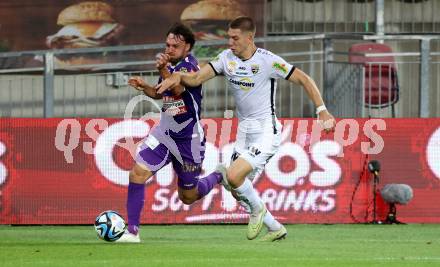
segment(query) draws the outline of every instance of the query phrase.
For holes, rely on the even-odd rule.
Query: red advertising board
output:
[[[267,165],[264,173],[253,182],[271,212],[284,223],[343,223],[364,222],[372,219],[372,178],[368,172],[362,174],[368,160],[378,160],[382,166],[379,176],[378,190],[388,183],[403,183],[411,186],[415,197],[406,205],[399,205],[397,209],[398,219],[408,223],[440,223],[440,119],[349,119],[339,120],[335,133],[325,135],[312,119],[283,119],[283,140],[280,150]],[[107,209],[117,210],[126,216],[125,203],[128,180],[128,171],[134,162],[132,155],[137,143],[147,135],[153,125],[152,121],[106,119],[0,119],[0,224],[91,224],[98,213]],[[218,185],[205,199],[187,207],[178,199],[176,189],[176,178],[170,166],[166,166],[146,184],[146,199],[140,222],[148,224],[246,222],[247,218],[229,193]],[[203,166],[205,174],[214,170],[218,162],[229,162],[236,133],[237,121],[226,119],[205,119],[204,123],[208,141],[205,160]],[[384,219],[387,209],[380,198],[378,204],[378,219]]]

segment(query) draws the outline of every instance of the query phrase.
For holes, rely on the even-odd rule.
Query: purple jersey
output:
[[[185,91],[181,95],[177,96],[168,91],[163,94],[163,103],[160,122],[158,126],[153,131],[153,135],[167,134],[174,139],[189,139],[197,137],[201,140],[204,140],[203,130],[200,123],[200,113],[202,97],[202,85],[195,87],[185,87]],[[187,72],[199,71],[198,63],[195,57],[190,54],[174,66],[168,66],[169,71],[173,73],[174,71]]]

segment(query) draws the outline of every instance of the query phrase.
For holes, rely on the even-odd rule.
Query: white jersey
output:
[[[247,120],[260,120],[269,118],[275,116],[276,79],[280,78],[289,79],[295,68],[280,57],[264,49],[258,48],[249,60],[243,60],[234,55],[230,49],[225,50],[209,63],[217,75],[225,75],[231,89],[232,89],[237,109],[237,116],[240,121]]]

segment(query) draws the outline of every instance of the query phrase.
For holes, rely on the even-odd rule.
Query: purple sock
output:
[[[128,225],[128,226],[127,230],[131,233],[135,235],[137,235],[139,228],[139,226],[135,225]]]
[[[221,174],[217,172],[214,172],[210,174],[209,175],[198,180],[197,189],[198,189],[199,199],[202,198],[210,192],[215,185],[220,183],[222,179],[222,175]]]
[[[128,188],[127,201],[126,205],[128,218],[128,230],[130,233],[137,234],[138,230],[138,227],[140,223],[140,214],[144,204],[144,196],[145,188],[144,184],[138,184],[130,182]]]

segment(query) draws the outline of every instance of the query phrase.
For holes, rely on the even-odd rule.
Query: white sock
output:
[[[276,231],[280,229],[282,225],[276,220],[270,212],[268,209],[267,211],[264,218],[263,219],[264,224],[266,225],[269,231]],[[246,201],[237,199],[237,200],[241,207],[243,207],[246,212],[250,214],[251,213],[251,209],[250,206]]]
[[[280,229],[281,228],[281,224],[276,220],[270,212],[268,209],[263,219],[264,224],[268,227],[269,231],[276,231]]]
[[[250,207],[252,212],[256,211],[255,212],[260,210],[262,201],[261,200],[253,187],[252,183],[249,179],[245,179],[242,185],[235,189],[233,189],[237,194],[240,198],[240,200],[244,200]]]
[[[264,224],[266,225],[269,231],[276,231],[280,229],[281,228],[281,224],[276,220],[270,212],[268,209],[267,212],[264,218],[263,219]],[[237,200],[241,207],[243,207],[246,212],[249,213],[251,212],[250,206],[243,200]]]

